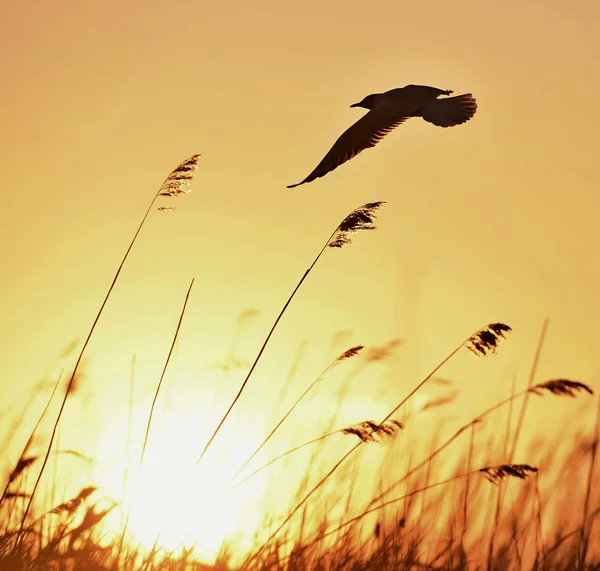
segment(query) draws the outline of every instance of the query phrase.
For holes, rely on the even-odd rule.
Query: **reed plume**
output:
[[[385,203],[379,200],[378,202],[368,203],[352,211],[339,225],[328,241],[327,246],[333,248],[339,248],[352,243],[352,236],[358,232],[363,231],[367,231],[376,229],[375,222],[375,214]]]
[[[577,392],[584,391],[592,395],[594,394],[593,390],[587,385],[581,382],[564,379],[554,379],[533,386],[527,391],[539,395],[543,395],[544,391],[547,391],[554,395],[561,396],[568,396],[573,398],[577,396]]]
[[[404,425],[400,422],[396,420],[389,420],[379,423],[369,420],[341,429],[342,434],[349,434],[356,435],[363,443],[372,442],[376,442],[381,443],[386,437],[394,435],[399,429],[403,429]]]
[[[173,170],[165,180],[151,201],[120,263],[83,344],[72,372],[52,430],[40,471],[34,485],[22,519],[19,534],[24,530],[25,522],[49,458],[59,424],[68,398],[73,388],[80,365],[86,349],[126,261],[146,220],[153,208],[157,199],[161,196],[175,197],[189,192],[189,185],[194,176],[198,166],[200,155],[196,154],[182,162],[177,168]]]
[[[479,472],[483,473],[488,480],[495,485],[508,478],[526,479],[530,474],[538,471],[538,469],[527,464],[504,464],[502,465],[485,467],[480,469]]]
[[[358,232],[372,230],[376,228],[374,221],[376,217],[375,213],[386,203],[379,201],[372,203],[368,203],[354,210],[347,216],[341,222],[332,233],[310,266],[306,271],[292,292],[276,319],[265,339],[252,365],[233,400],[203,449],[197,461],[200,463],[243,392],[270,340],[277,326],[297,292],[307,277],[327,248],[339,248],[352,243],[352,235]]]
[[[493,323],[481,329],[467,340],[466,347],[472,352],[478,356],[484,356],[495,353],[500,340],[506,338],[506,334],[510,332],[511,328],[509,326],[502,323]]]
[[[157,196],[177,197],[191,192],[191,182],[195,177],[195,173],[198,168],[198,163],[200,155],[196,154],[179,164],[177,168],[173,170],[163,183],[158,192]]]
[[[38,456],[30,456],[32,457],[20,458],[17,464],[10,474],[9,476],[8,483],[9,485],[13,482],[29,467],[38,459]]]
[[[73,514],[81,505],[87,499],[98,489],[96,486],[89,486],[81,489],[79,493],[74,497],[56,506],[49,511],[48,514],[59,514],[64,513]]]

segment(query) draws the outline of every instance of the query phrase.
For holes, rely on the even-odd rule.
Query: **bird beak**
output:
[[[355,103],[351,105],[350,104],[350,108],[356,107],[360,107],[360,103]]]

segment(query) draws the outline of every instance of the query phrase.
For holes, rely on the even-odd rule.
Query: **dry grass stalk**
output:
[[[234,481],[244,469],[268,442],[283,423],[290,415],[298,405],[307,395],[313,388],[317,384],[322,380],[329,371],[344,361],[356,356],[363,350],[364,346],[359,345],[350,348],[337,357],[334,361],[327,366],[323,371],[308,387],[278,422],[269,434],[231,478],[230,483]],[[261,468],[250,475],[253,475],[263,469]],[[283,455],[270,462],[269,464],[283,456]]]
[[[355,524],[369,514],[379,511],[385,507],[399,502],[424,492],[470,476],[479,473],[483,473],[489,481],[495,484],[504,479],[511,477],[524,480],[532,473],[537,472],[537,468],[526,464],[506,464],[498,466],[490,466],[449,477],[445,480],[430,484],[412,491],[399,497],[387,501],[375,507],[366,510],[361,514],[345,521],[334,528],[328,531],[321,530],[317,537],[303,547],[307,548],[319,542],[325,538],[351,525]]]
[[[584,503],[580,540],[581,548],[578,557],[580,566],[585,567],[587,557],[590,545],[590,536],[593,525],[593,516],[590,512],[590,503],[592,491],[594,487],[594,477],[597,460],[598,446],[600,442],[600,400],[599,398],[595,422],[594,438],[590,452],[590,463],[588,473]]]
[[[186,294],[172,341],[171,345],[164,364],[159,381],[156,388],[149,413],[143,441],[138,469],[138,476],[141,471],[147,447],[154,412],[160,390],[177,340],[191,291],[194,283],[194,279],[192,279]],[[121,534],[118,550],[119,558],[122,549],[129,522],[131,506],[129,506],[127,513],[123,530]]]
[[[543,322],[538,342],[536,348],[532,364],[528,378],[527,389],[532,388],[536,374],[549,324],[549,320],[547,317]],[[529,400],[530,393],[526,391],[521,408],[517,424],[515,430],[511,450],[508,459],[511,463],[515,455],[520,435],[524,421]]]
[[[0,506],[9,492],[9,488],[12,482],[17,477],[14,474],[27,453],[31,445],[41,423],[49,407],[60,384],[61,378],[62,380],[63,371],[61,371],[54,385],[52,392],[29,437],[18,459],[16,468],[13,470],[13,474],[10,475],[7,483],[0,497]]]
[[[224,415],[203,449],[197,461],[200,463],[243,392],[270,340],[279,322],[302,284],[328,247],[333,248],[339,248],[352,242],[350,238],[352,234],[362,230],[371,230],[375,229],[374,221],[375,213],[385,202],[380,202],[366,204],[352,211],[336,228],[327,240],[288,298],[272,326],[241,386]]]
[[[69,396],[74,386],[79,368],[88,345],[116,283],[126,261],[148,216],[152,210],[157,199],[166,192],[170,192],[169,196],[176,196],[184,192],[193,177],[193,173],[196,169],[200,155],[194,155],[181,164],[167,177],[150,203],[123,257],[90,328],[78,356],[72,372],[52,430],[40,471],[34,485],[22,519],[19,534],[23,532],[28,514],[48,461],[60,422]]]
[[[493,323],[480,329],[460,344],[423,379],[381,422],[387,421],[430,379],[457,353],[465,346],[478,355],[486,355],[495,350],[501,338],[504,338],[506,333],[511,331],[510,327],[502,323]],[[321,480],[317,483],[289,513],[267,540],[268,544],[278,534],[294,515],[310,498],[337,470],[359,447],[363,442],[361,441],[345,454]],[[262,553],[262,549],[244,561],[245,566],[253,561]],[[438,452],[450,443],[453,439],[457,438],[464,428],[459,430]],[[382,203],[373,203],[379,205]]]

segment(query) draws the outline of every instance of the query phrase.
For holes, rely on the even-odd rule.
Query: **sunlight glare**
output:
[[[264,516],[256,506],[265,490],[259,481],[237,489],[227,483],[235,471],[256,443],[242,432],[234,442],[221,442],[220,446],[227,446],[227,455],[217,461],[208,453],[201,465],[197,464],[199,445],[203,440],[194,436],[198,433],[198,412],[163,413],[153,424],[142,468],[138,477],[139,456],[133,455],[128,464],[129,478],[127,490],[123,495],[123,463],[117,463],[102,479],[102,487],[116,498],[122,497],[122,516],[114,514],[112,524],[122,530],[122,520],[130,507],[128,531],[134,545],[139,543],[143,549],[151,549],[156,545],[167,551],[177,552],[184,548],[192,549],[196,556],[210,562],[216,558],[224,542],[235,539],[235,549],[248,548],[251,534]]]

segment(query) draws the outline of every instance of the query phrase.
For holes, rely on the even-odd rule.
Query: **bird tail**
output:
[[[425,120],[441,127],[448,127],[461,124],[472,118],[477,110],[477,103],[472,94],[465,94],[457,96],[441,99],[437,99],[428,104],[424,107],[422,115]]]

